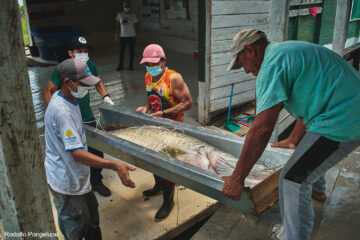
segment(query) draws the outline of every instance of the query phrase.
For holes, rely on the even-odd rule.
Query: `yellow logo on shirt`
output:
[[[70,130],[66,130],[65,133],[66,136],[68,137],[72,136],[72,131]]]

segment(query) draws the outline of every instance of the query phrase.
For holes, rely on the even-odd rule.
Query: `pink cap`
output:
[[[147,62],[153,63],[157,63],[159,62],[161,58],[165,58],[165,54],[161,46],[156,44],[150,44],[145,48],[143,53],[143,57],[140,63],[141,64]]]

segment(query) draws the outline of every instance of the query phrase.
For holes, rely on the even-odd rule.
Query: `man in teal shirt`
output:
[[[69,41],[68,46],[68,53],[71,58],[77,58],[87,63],[90,73],[95,76],[99,78],[99,73],[94,63],[89,59],[88,55],[87,40],[82,36],[76,36]],[[90,95],[88,91],[85,96],[77,99],[82,117],[83,123],[91,126],[96,128],[96,121],[94,115],[90,106]],[[111,191],[102,183],[102,179],[101,168],[95,168],[91,167],[90,181],[94,191],[98,191],[102,196],[111,196]],[[57,68],[55,68],[50,80],[44,90],[44,99],[46,104],[48,105],[50,101],[52,94],[61,88],[61,82],[58,76]],[[105,103],[112,105],[114,105],[109,95],[103,82],[101,81],[95,85],[96,89],[103,98]],[[104,157],[102,152],[88,146],[88,151],[102,158]]]
[[[233,199],[239,200],[244,186],[244,181],[251,169],[263,152],[268,142],[277,120],[279,113],[283,107],[297,120],[294,130],[287,139],[271,146],[275,147],[286,147],[297,148],[281,172],[279,184],[279,196],[281,213],[284,226],[285,239],[298,240],[309,239],[313,227],[314,213],[311,203],[312,191],[314,197],[320,200],[325,200],[325,172],[343,159],[360,144],[360,74],[336,53],[320,45],[297,41],[290,41],[279,43],[269,43],[264,33],[255,29],[245,29],[234,37],[232,45],[232,60],[227,71],[244,67],[245,72],[257,76],[256,83],[256,116],[252,127],[247,135],[238,163],[232,175],[224,178],[223,193]]]

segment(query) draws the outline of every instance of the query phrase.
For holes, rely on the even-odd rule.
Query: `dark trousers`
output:
[[[102,168],[95,168],[91,167],[90,170],[90,181],[92,186],[96,185],[100,183],[101,183],[103,177],[101,173],[102,172]],[[103,158],[104,156],[103,152],[102,152],[90,147],[88,147],[88,152],[100,157]],[[83,123],[93,127],[96,127],[96,119],[85,122]]]
[[[128,44],[129,46],[130,59],[129,66],[132,67],[133,67],[133,63],[135,55],[135,47],[136,37],[120,37],[120,48],[119,57],[120,55],[119,62],[119,66],[123,67],[125,51],[125,50]]]
[[[85,240],[102,240],[100,225],[99,227],[99,220],[98,203],[95,194],[91,191],[85,194],[81,195],[67,195],[59,193],[54,191],[50,188],[50,190],[54,198],[54,203],[57,210],[58,216],[58,221],[59,227],[61,231],[67,240],[77,240],[85,238]]]

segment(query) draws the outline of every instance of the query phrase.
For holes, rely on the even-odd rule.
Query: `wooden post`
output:
[[[44,157],[41,150],[35,119],[34,111],[25,58],[18,1],[10,0],[0,0],[0,40],[1,44],[0,59],[0,98],[1,102],[0,109],[0,210],[1,220],[5,233],[19,233],[28,234],[28,232],[39,233],[56,233],[55,229],[44,169]],[[26,234],[18,238],[7,237],[7,239],[27,239]]]
[[[337,0],[337,4],[335,21],[333,37],[332,49],[337,53],[342,56],[344,50],[346,39],[348,25],[351,6],[351,0]]]
[[[270,0],[269,26],[269,30],[268,39],[271,41],[286,41],[288,36],[288,32],[289,12],[289,0]]]
[[[199,28],[198,33],[199,31],[199,78],[198,111],[198,122],[202,124],[207,124],[210,120],[210,108],[210,78],[211,80],[210,72],[211,50],[211,0],[198,0],[199,18],[198,22]]]
[[[279,42],[288,40],[288,34],[289,12],[290,12],[289,5],[289,0],[270,0],[269,26],[269,30],[268,39],[271,41],[277,41]],[[288,120],[284,124],[278,120],[282,118],[281,116],[288,114],[284,108],[280,114],[269,142],[273,143],[277,142],[279,134],[281,134],[281,131],[285,129],[290,123],[293,118],[289,115],[287,115]]]

